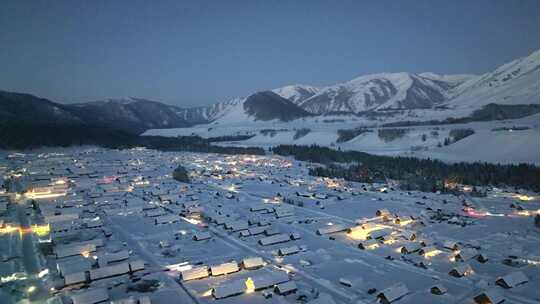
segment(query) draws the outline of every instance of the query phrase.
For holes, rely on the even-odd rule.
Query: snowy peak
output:
[[[414,110],[468,107],[472,109],[478,109],[489,103],[516,103],[523,104],[540,102],[540,50],[528,56],[503,65],[494,71],[480,76],[466,74],[444,75],[428,72],[416,74],[404,72],[394,73],[381,73],[361,76],[346,82],[322,88],[297,84],[277,88],[271,91],[311,114],[321,115],[336,114],[359,114],[364,112],[396,110]],[[196,124],[212,122],[218,120],[230,120],[237,121],[251,120],[254,116],[244,112],[244,108],[238,105],[246,100],[239,99],[235,101],[221,102],[208,107],[182,109],[178,112],[185,120]],[[264,109],[273,112],[273,104]],[[258,107],[258,115],[262,115],[263,107]],[[447,117],[451,117],[455,114],[449,109]]]
[[[429,72],[426,72],[418,74],[418,76],[429,79],[434,81],[438,81],[443,82],[447,84],[452,87],[456,87],[472,79],[474,79],[478,78],[478,75],[466,74],[441,75],[435,73]]]
[[[313,86],[295,84],[297,85],[290,85],[279,88],[272,90],[272,91],[280,96],[289,100],[297,105],[301,103],[305,100],[317,94],[321,89]]]
[[[177,110],[177,114],[181,117],[188,122],[192,124],[202,124],[211,122],[221,118],[231,111],[239,104],[243,101],[243,98],[235,98],[230,100],[219,102],[209,106],[198,107],[192,108],[182,108]]]
[[[303,117],[311,116],[312,115],[290,101],[271,91],[261,91],[242,99],[237,99],[230,103],[220,112],[218,117],[213,122],[217,124],[236,124],[249,123],[257,121],[267,121],[274,120],[283,122],[292,120]]]
[[[448,101],[448,105],[463,108],[477,108],[490,103],[505,104],[536,104],[540,103],[540,50],[534,52],[528,56],[514,60],[499,67],[492,72],[470,79],[458,87],[454,96]]]
[[[447,94],[446,90],[455,86],[446,83],[442,80],[436,80],[418,75],[409,73],[384,73],[361,76],[350,81],[325,88],[321,90],[315,95],[303,101],[300,106],[311,113],[320,114],[326,114],[340,112],[357,113],[374,110],[431,108],[445,100]]]

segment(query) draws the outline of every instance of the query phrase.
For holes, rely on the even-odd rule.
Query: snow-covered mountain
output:
[[[321,90],[313,96],[302,101],[299,105],[309,112],[317,114],[326,114],[339,112],[352,113],[357,113],[374,110],[403,109],[420,109],[431,108],[438,105],[447,100],[456,85],[456,80],[448,81],[442,76],[431,74],[427,76],[409,73],[382,73],[359,77],[347,82],[328,87]]]
[[[220,123],[224,123],[233,122],[237,123],[242,122],[265,121],[275,119],[281,121],[286,121],[312,115],[295,104],[292,100],[288,99],[273,91],[263,91],[252,94],[245,98],[237,98],[223,102],[220,102],[207,107],[185,108],[181,109],[177,112],[183,119],[192,124],[201,124],[213,122]],[[295,100],[301,100],[301,95],[307,93],[298,86],[292,86],[287,90],[280,91]]]
[[[540,49],[527,56],[513,61],[498,67],[495,71],[476,77],[469,79],[458,87],[455,93],[447,102],[448,105],[457,109],[461,108],[465,108],[473,110],[490,103],[503,104],[509,105],[514,104],[540,104]]]
[[[508,104],[521,104],[540,103],[540,50],[528,56],[503,65],[494,71],[480,76],[464,74],[450,75],[441,75],[429,72],[421,73],[382,73],[361,76],[349,81],[321,88],[308,85],[290,85],[274,89],[273,92],[290,101],[309,113],[319,115],[344,114],[356,114],[370,112],[386,113],[390,110],[407,110],[417,113],[416,117],[423,117],[428,120],[467,115],[489,103]],[[221,120],[250,121],[254,120],[240,105],[246,98],[238,98],[228,101],[220,102],[210,106],[178,109],[177,112],[181,118],[190,124],[205,124]],[[426,117],[431,113],[437,117]]]
[[[192,108],[178,108],[176,111],[179,116],[183,119],[191,124],[199,124],[208,123],[216,120],[222,117],[232,110],[236,106],[243,101],[243,98],[235,98],[230,100],[219,102],[209,106],[196,107]]]
[[[226,103],[222,103],[220,107],[221,111],[215,113],[213,123],[218,124],[227,124],[250,123],[258,121],[269,121],[274,120],[282,122],[293,120],[298,118],[311,116],[312,115],[289,100],[271,91],[263,91],[252,94],[246,98],[241,98],[235,99]]]
[[[488,73],[479,76],[471,75],[440,75],[432,73],[384,73],[361,76],[346,82],[321,88],[307,85],[292,85],[252,94],[246,98],[237,98],[203,107],[183,108],[138,98],[123,98],[64,105],[26,94],[3,92],[0,96],[0,121],[27,121],[44,123],[57,122],[68,122],[110,127],[136,133],[150,129],[179,128],[215,123],[228,124],[256,123],[269,122],[281,123],[300,118],[313,118],[314,123],[320,120],[312,115],[340,115],[340,117],[324,118],[320,121],[343,120],[343,113],[353,120],[357,118],[372,123],[431,120],[440,120],[465,117],[489,104],[514,105],[540,104],[540,50],[525,57],[509,62]],[[377,115],[363,115],[361,119],[355,114],[369,113]]]
[[[290,85],[279,88],[271,90],[282,97],[287,99],[296,104],[301,104],[305,100],[312,97],[318,93],[321,89],[313,86],[305,85],[295,85]]]

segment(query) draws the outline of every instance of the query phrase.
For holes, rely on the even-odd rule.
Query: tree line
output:
[[[164,151],[179,151],[228,154],[252,154],[261,155],[265,154],[264,149],[247,147],[225,147],[212,145],[213,139],[206,139],[196,136],[169,137],[153,136],[141,136],[106,127],[76,124],[31,124],[23,123],[17,124],[12,123],[8,124],[0,124],[0,149],[14,149],[18,150],[45,147],[63,147],[87,145],[93,145],[107,148],[120,149],[138,147],[144,147]]]
[[[310,174],[318,176],[343,178],[350,181],[365,182],[384,182],[388,179],[399,180],[404,189],[430,191],[445,190],[448,183],[455,183],[479,186],[508,186],[524,188],[540,192],[540,168],[529,164],[509,165],[504,165],[485,163],[445,163],[441,161],[429,159],[420,159],[409,157],[396,157],[373,155],[367,153],[355,151],[343,151],[315,145],[309,146],[281,145],[271,149],[276,155],[291,156],[298,160],[322,164],[311,169]]]

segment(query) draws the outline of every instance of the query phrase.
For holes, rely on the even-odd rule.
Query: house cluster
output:
[[[276,302],[281,303],[423,303],[419,297],[433,302],[453,298],[480,304],[515,300],[514,295],[530,291],[538,278],[537,235],[523,233],[522,221],[525,213],[537,208],[537,201],[512,198],[513,206],[498,203],[499,197],[480,198],[482,205],[469,198],[432,193],[428,194],[398,190],[395,183],[367,184],[351,183],[343,180],[308,176],[308,165],[280,157],[161,152],[143,149],[117,150],[78,148],[61,153],[13,154],[0,167],[4,188],[0,193],[0,231],[8,233],[32,233],[37,261],[44,271],[42,279],[51,296],[50,303],[81,304],[114,303],[164,303],[159,292],[190,295],[177,302],[222,303]],[[180,163],[187,168],[192,183],[180,183],[172,178],[172,172]],[[503,220],[514,222],[514,226],[505,230],[498,223]],[[17,261],[4,253],[0,243],[1,257],[11,264]],[[484,229],[494,229],[492,233],[471,237]],[[27,221],[23,229],[20,217]],[[1,240],[10,240],[6,233]]]

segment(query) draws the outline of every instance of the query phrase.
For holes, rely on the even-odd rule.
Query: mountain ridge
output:
[[[114,98],[71,104],[61,104],[29,94],[0,91],[0,122],[7,122],[15,120],[28,121],[36,121],[42,123],[79,123],[105,126],[140,134],[149,129],[164,128],[181,128],[222,121],[248,121],[274,119],[282,121],[304,117],[308,115],[329,115],[336,114],[361,115],[365,113],[379,113],[413,111],[422,117],[427,110],[438,115],[437,119],[465,116],[489,104],[513,105],[518,104],[540,104],[540,49],[528,55],[511,61],[481,75],[456,74],[452,75],[441,75],[430,72],[416,73],[400,72],[363,75],[345,82],[323,87],[299,84],[289,85],[267,91],[253,93],[246,97],[236,98],[201,107],[185,108],[137,97]],[[263,99],[282,106],[264,105]],[[434,118],[425,116],[426,121]]]

